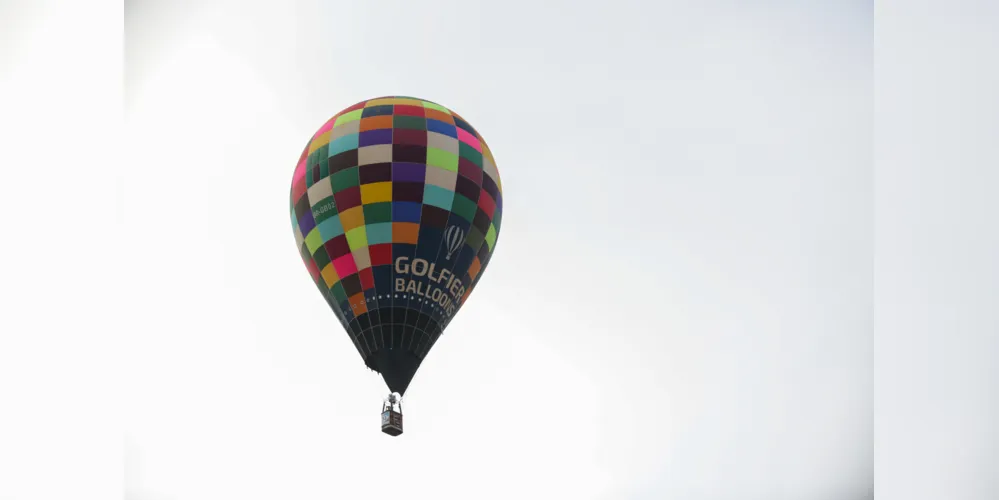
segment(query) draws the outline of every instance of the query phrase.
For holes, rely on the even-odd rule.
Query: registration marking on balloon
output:
[[[493,154],[479,133],[457,114],[433,102],[407,97],[386,97],[361,102],[338,113],[320,127],[303,150],[293,175],[290,200],[291,219],[296,241],[307,270],[364,358],[385,347],[409,349],[422,358],[476,286],[494,251],[502,222],[502,187]]]

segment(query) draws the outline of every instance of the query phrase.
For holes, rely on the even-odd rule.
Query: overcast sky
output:
[[[134,251],[125,258],[146,285],[131,314],[142,334],[128,337],[126,487],[129,500],[372,498],[377,490],[397,489],[409,499],[522,498],[726,500],[839,500],[871,498],[872,172],[872,2],[456,1],[126,1],[125,94],[128,144],[123,223]],[[367,369],[300,263],[286,212],[291,176],[303,144],[328,117],[357,101],[380,95],[413,95],[445,104],[469,120],[490,143],[504,183],[503,231],[486,275],[418,373],[406,395],[406,434],[393,440],[379,432],[378,410],[386,390],[379,376]]]

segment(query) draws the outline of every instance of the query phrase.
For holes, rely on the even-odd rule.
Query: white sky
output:
[[[869,3],[653,3],[492,5],[487,12],[462,3],[436,9],[364,2],[288,4],[267,12],[260,2],[129,4],[126,101],[130,146],[122,148],[122,4],[113,1],[11,0],[0,5],[0,500],[105,499],[145,499],[379,498],[398,498],[867,499],[876,474],[878,500],[992,500],[999,497],[999,364],[999,223],[995,225],[999,118],[999,4],[985,0],[877,3],[875,41]],[[306,280],[286,225],[287,182],[303,139],[334,111],[361,98],[403,92],[440,100],[467,115],[495,146],[509,199],[503,235],[489,274],[412,384],[405,437],[393,440],[376,431],[382,383],[364,368]],[[419,48],[404,74],[380,58],[389,46]],[[639,182],[603,175],[599,167],[646,173]],[[478,50],[458,74],[444,58]],[[577,173],[562,191],[551,189],[552,177],[570,169]],[[571,204],[576,218],[538,216]],[[520,116],[558,115],[562,128]],[[574,397],[567,411],[554,406],[559,391]],[[474,429],[467,414],[487,402],[477,416],[487,429]]]
[[[157,1],[126,5],[126,100],[130,169],[124,202],[135,271],[151,282],[143,300],[161,313],[140,323],[127,391],[126,488],[130,499],[369,498],[374,490],[396,484],[408,498],[646,498],[771,500],[867,498],[871,480],[870,376],[872,200],[872,22],[869,2],[830,2],[822,6],[706,3],[434,2],[195,2],[185,7]],[[297,255],[286,213],[291,174],[303,143],[331,114],[363,98],[392,94],[420,96],[450,106],[472,122],[494,149],[505,186],[504,223],[495,258],[477,290],[429,356],[407,394],[405,435],[393,440],[378,432],[378,409],[386,390],[378,375],[368,371],[308,277]]]

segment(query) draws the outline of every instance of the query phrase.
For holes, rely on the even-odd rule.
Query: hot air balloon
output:
[[[480,134],[458,114],[439,104],[413,97],[383,97],[357,103],[336,114],[318,129],[302,152],[294,172],[290,195],[291,217],[295,241],[308,272],[368,368],[379,372],[391,392],[382,407],[382,431],[394,436],[402,433],[401,400],[423,360],[481,279],[495,249],[501,225],[502,189],[494,157]]]

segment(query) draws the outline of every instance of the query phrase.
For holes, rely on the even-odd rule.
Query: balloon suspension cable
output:
[[[383,402],[383,411],[389,409],[401,413],[402,411],[402,403],[401,401],[402,397],[397,393],[393,392],[388,395]]]

